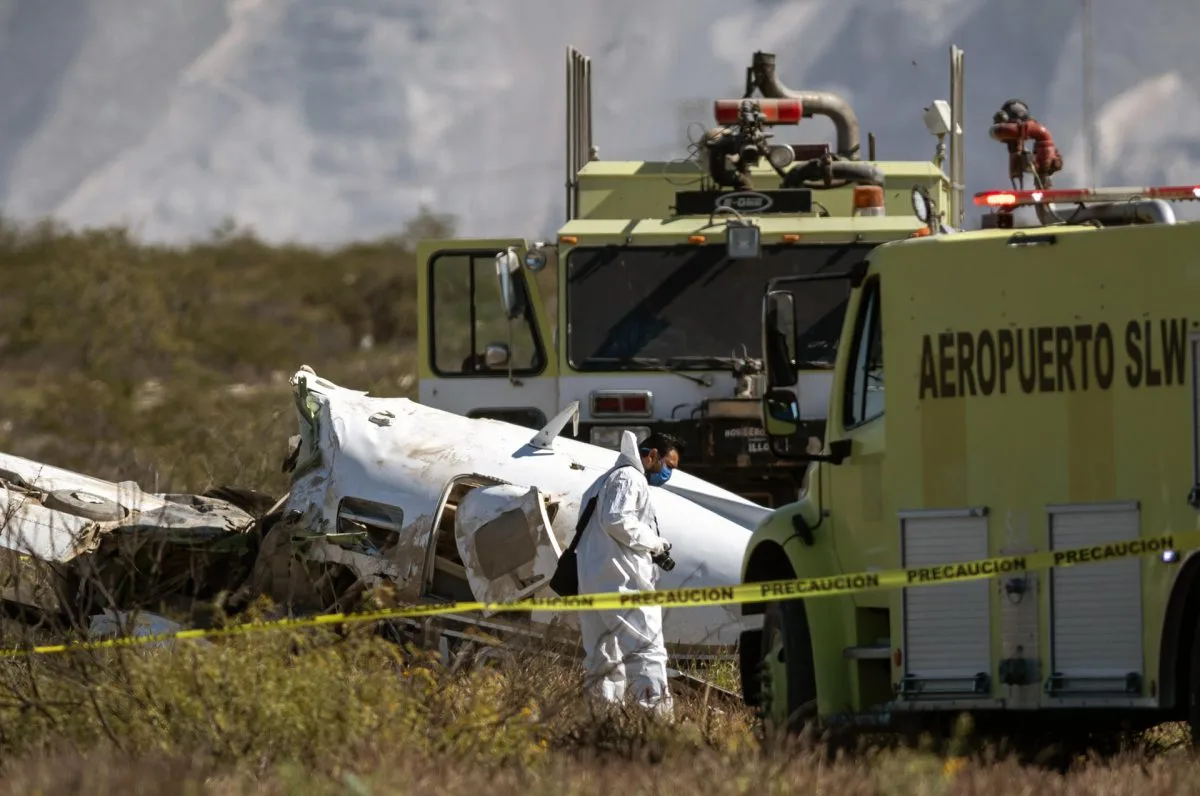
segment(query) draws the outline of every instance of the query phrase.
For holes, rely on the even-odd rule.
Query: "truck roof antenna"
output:
[[[948,219],[950,225],[959,229],[964,228],[965,218],[965,204],[964,200],[965,188],[964,125],[964,51],[951,43],[950,48],[950,97],[951,113],[950,150],[949,154],[950,204]]]

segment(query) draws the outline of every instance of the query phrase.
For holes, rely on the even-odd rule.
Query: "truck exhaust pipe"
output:
[[[853,160],[860,160],[860,126],[856,115],[849,103],[842,97],[831,92],[803,91],[791,90],[781,83],[775,72],[776,54],[759,51],[753,54],[752,66],[747,69],[747,84],[745,96],[749,97],[755,87],[767,98],[792,98],[801,100],[804,117],[819,115],[827,117],[834,123],[836,134],[836,154],[840,157]]]
[[[964,133],[964,54],[962,49],[952,44],[950,48],[951,65],[950,70],[950,94],[951,116],[949,180],[950,184],[949,211],[946,221],[950,226],[963,230],[965,222],[965,205],[964,200],[965,182]]]
[[[566,60],[566,209],[567,222],[578,217],[578,172],[591,160],[595,159],[595,148],[593,144],[591,70],[591,59],[572,46],[568,46]]]

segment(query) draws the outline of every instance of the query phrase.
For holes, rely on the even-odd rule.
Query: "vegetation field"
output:
[[[1188,749],[1186,732],[1170,725],[1127,740],[1125,751],[1054,767],[1024,764],[976,741],[967,724],[945,740],[906,743],[887,737],[771,739],[761,737],[752,712],[712,691],[680,691],[674,723],[664,723],[631,710],[604,710],[583,698],[578,666],[525,649],[487,669],[393,644],[361,627],[347,631],[285,632],[128,650],[0,659],[0,790],[47,794],[163,793],[538,794],[731,793],[876,794],[1200,794],[1200,764]],[[200,492],[225,483],[281,495],[287,485],[279,467],[295,423],[286,378],[303,363],[336,381],[378,394],[413,395],[415,239],[451,234],[452,220],[425,214],[395,238],[324,251],[267,245],[231,227],[192,247],[142,246],[121,230],[81,232],[0,224],[0,450],[114,480],[136,480],[149,490]],[[0,625],[4,646],[53,637],[53,628],[31,628],[10,612]],[[720,685],[737,689],[736,671],[718,669],[705,673]]]

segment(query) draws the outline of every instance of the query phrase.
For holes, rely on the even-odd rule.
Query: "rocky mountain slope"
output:
[[[545,234],[563,217],[563,48],[572,43],[593,58],[597,142],[604,158],[671,158],[685,155],[688,122],[709,123],[713,97],[739,96],[745,68],[755,48],[777,52],[781,77],[791,87],[837,90],[853,101],[865,131],[877,133],[880,158],[929,158],[934,147],[920,121],[921,107],[948,93],[948,43],[965,48],[968,193],[1005,183],[1004,150],[985,136],[991,113],[1008,97],[1022,97],[1052,129],[1068,163],[1059,185],[1084,180],[1079,0],[548,0],[0,0],[0,211],[20,219],[52,215],[74,224],[130,223],[150,240],[178,240],[204,234],[228,217],[271,240],[329,243],[396,232],[423,202],[457,216],[468,234]],[[1200,182],[1200,90],[1185,76],[1193,72],[1200,8],[1194,0],[1092,1],[1098,178],[1107,184]],[[828,122],[813,119],[807,139],[832,138]]]

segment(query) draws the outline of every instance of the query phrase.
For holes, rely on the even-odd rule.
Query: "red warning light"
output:
[[[594,391],[591,396],[591,410],[593,416],[617,416],[621,415],[638,416],[649,416],[652,410],[650,393],[643,391]]]
[[[776,99],[754,98],[751,101],[756,103],[764,116],[766,124],[798,124],[802,117],[802,103],[797,99]],[[733,125],[739,123],[742,99],[725,99],[715,101],[714,110],[716,121],[722,125]]]
[[[648,414],[650,410],[648,395],[642,394],[640,395],[628,395],[623,397],[622,404],[622,409],[625,413],[632,414]]]
[[[1161,199],[1169,201],[1179,201],[1200,200],[1200,185],[1178,186],[1121,187],[1092,189],[1063,189],[1016,191],[999,190],[977,193],[973,199],[976,206],[1006,208],[1041,204],[1116,201],[1133,201],[1139,199]]]

